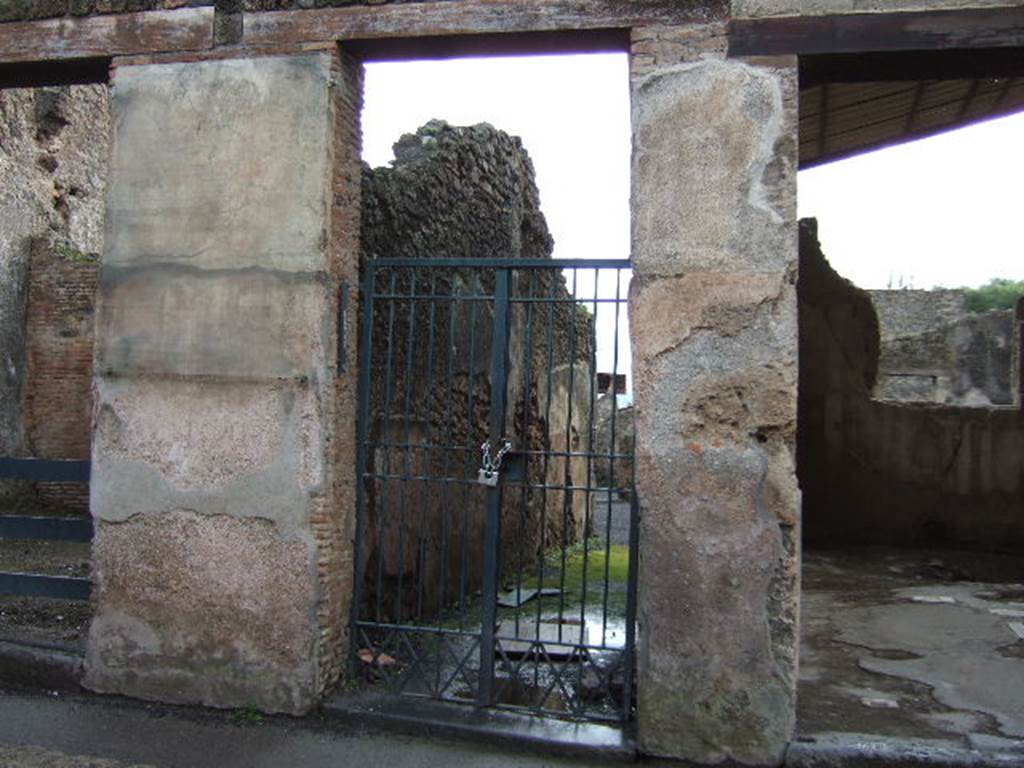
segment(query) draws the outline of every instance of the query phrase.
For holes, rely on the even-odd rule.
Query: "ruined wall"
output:
[[[98,256],[103,246],[103,197],[106,184],[110,126],[108,89],[99,85],[0,91],[0,175],[5,181],[0,193],[0,411],[0,454],[84,459],[89,457],[94,299]],[[80,485],[40,484],[32,488],[19,484],[18,498],[25,502],[62,503],[84,508],[86,490]]]
[[[597,485],[619,490],[620,492],[629,490],[632,483],[634,471],[635,435],[635,415],[633,405],[619,406],[615,394],[604,394],[595,402],[594,427],[594,452],[602,454],[602,458],[596,458],[593,463],[593,474]]]
[[[874,394],[878,399],[901,402],[925,402],[972,406],[1011,405],[1014,401],[1014,325],[1012,309],[975,314],[967,310],[965,293],[961,290],[903,290],[883,291],[877,290],[868,292],[879,318],[881,345],[878,380]]]
[[[554,245],[542,213],[532,163],[519,140],[487,124],[456,128],[440,120],[432,120],[413,134],[405,134],[394,146],[395,159],[391,167],[364,170],[363,226],[362,245],[364,258],[487,258],[502,257],[549,258]]]
[[[364,258],[519,258],[550,259],[553,243],[541,210],[531,161],[518,139],[485,124],[456,128],[436,119],[396,142],[393,167],[364,170],[362,243]],[[369,438],[376,448],[369,453],[369,472],[473,480],[480,465],[479,445],[489,436],[488,418],[495,392],[490,378],[493,312],[492,302],[391,302],[383,298],[375,304]],[[484,510],[486,493],[482,486],[417,481],[410,489],[392,480],[376,481],[367,486],[366,607],[374,606],[381,591],[388,596],[381,619],[424,605],[433,613],[454,593],[464,568],[470,591],[478,588],[483,572],[483,513],[460,519],[466,509]],[[594,326],[589,316],[579,313],[557,269],[531,276],[525,271],[513,275],[505,433],[516,450],[586,451]],[[527,566],[541,554],[541,540],[549,548],[576,540],[585,520],[586,494],[557,490],[506,493],[502,513],[502,562]],[[378,271],[377,290],[402,294],[457,296],[475,292],[493,294],[495,276],[488,270],[411,271]],[[587,486],[587,465],[583,459],[533,457],[527,469],[529,483],[539,485],[570,485]],[[525,305],[514,303],[529,292],[562,303],[531,311],[552,327],[527,333]],[[392,606],[402,584],[401,608]],[[425,447],[433,443],[455,447],[439,450]]]
[[[812,220],[801,225],[800,334],[801,354],[799,412],[798,468],[804,500],[803,511],[805,539],[808,545],[831,546],[874,543],[962,547],[1012,552],[1024,543],[1024,506],[1020,500],[1024,478],[1024,415],[1020,410],[971,408],[885,403],[871,399],[878,353],[878,322],[868,294],[836,275],[822,255]]]

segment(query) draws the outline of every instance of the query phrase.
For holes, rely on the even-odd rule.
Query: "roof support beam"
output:
[[[736,56],[869,52],[969,48],[1024,47],[1024,7],[1015,8],[926,12],[903,12],[751,19],[734,19],[730,26],[730,56]]]

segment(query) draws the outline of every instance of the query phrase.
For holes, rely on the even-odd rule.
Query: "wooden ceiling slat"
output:
[[[801,166],[805,167],[937,133],[1018,110],[1024,110],[1024,77],[986,77],[955,80],[927,81],[899,81],[829,84],[827,100],[822,99],[823,84],[801,90],[800,136],[799,141]]]

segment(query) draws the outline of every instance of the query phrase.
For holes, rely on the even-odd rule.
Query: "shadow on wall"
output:
[[[878,320],[869,295],[838,275],[829,265],[818,242],[816,220],[802,220],[800,226],[800,281],[798,286],[800,348],[798,474],[803,494],[804,540],[810,546],[830,547],[856,544],[935,545],[995,551],[1018,551],[1024,544],[1024,413],[1019,409],[991,409],[878,402],[871,398],[878,372],[879,346]]]

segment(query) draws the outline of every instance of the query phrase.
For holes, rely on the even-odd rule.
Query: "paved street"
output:
[[[154,705],[97,697],[40,695],[0,692],[0,768],[127,768],[131,766],[154,766],[158,768],[306,768],[356,766],[363,768],[493,768],[512,765],[534,768],[545,766],[582,766],[582,762],[493,749],[477,743],[428,740],[348,728],[310,716],[301,720],[285,717],[262,718],[250,712],[232,713]]]

